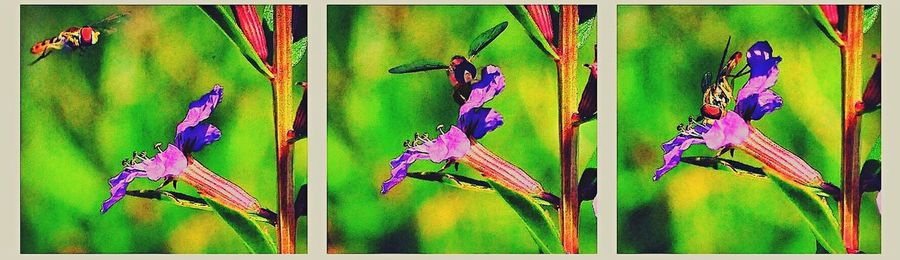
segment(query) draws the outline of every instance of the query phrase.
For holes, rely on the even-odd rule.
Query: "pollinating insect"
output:
[[[701,81],[701,90],[703,93],[703,105],[700,110],[702,116],[709,119],[719,119],[723,116],[725,111],[733,96],[733,89],[734,79],[750,72],[744,70],[749,67],[744,66],[737,74],[730,74],[743,57],[740,51],[734,52],[726,62],[725,58],[727,54],[730,43],[731,37],[729,37],[724,50],[722,56],[714,82],[709,72],[705,73]]]
[[[477,69],[475,65],[471,63],[479,53],[501,34],[508,27],[508,22],[504,21],[488,30],[483,32],[471,42],[469,52],[467,57],[456,55],[451,58],[449,66],[443,62],[428,60],[421,60],[394,67],[388,70],[389,73],[396,74],[401,74],[426,71],[439,70],[446,70],[453,90],[452,97],[460,105],[464,104],[470,93],[473,81],[477,76]]]
[[[31,48],[31,53],[38,56],[30,65],[32,65],[50,55],[52,52],[66,49],[71,50],[77,50],[98,44],[101,34],[106,34],[114,31],[114,26],[127,18],[129,14],[128,12],[114,14],[107,17],[100,21],[90,25],[78,27],[71,27],[59,33],[57,36],[40,41],[34,44]]]

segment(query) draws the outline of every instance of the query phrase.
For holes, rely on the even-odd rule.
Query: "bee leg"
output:
[[[440,173],[447,169],[452,165],[455,166],[455,171],[458,171],[459,169],[459,163],[453,162],[449,162],[445,164],[436,172]]]
[[[749,73],[750,71],[745,69],[749,68],[749,64],[746,64],[745,66],[741,68],[738,72],[733,75],[729,75],[733,78],[735,78],[740,77]]]
[[[452,163],[453,162],[449,162],[445,164],[436,172],[440,173],[442,172],[448,168],[449,168]]]
[[[173,188],[175,185],[175,179],[171,177],[166,177],[163,183],[158,187],[154,190],[158,191],[165,187],[167,184],[172,183],[173,183]]]

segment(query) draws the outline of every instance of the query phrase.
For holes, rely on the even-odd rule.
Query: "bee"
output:
[[[452,95],[454,101],[461,105],[464,104],[471,92],[471,86],[477,75],[477,69],[475,65],[471,63],[479,53],[501,34],[508,27],[508,22],[505,21],[483,32],[471,42],[469,52],[467,57],[460,55],[453,56],[448,64],[442,62],[427,60],[416,61],[391,68],[388,72],[394,74],[400,74],[436,70],[444,70],[446,71],[453,90]]]
[[[125,19],[130,14],[126,13],[119,13],[111,15],[96,23],[90,25],[79,27],[71,27],[59,33],[57,36],[40,41],[34,44],[30,49],[31,53],[39,56],[29,65],[32,65],[46,57],[55,51],[66,49],[73,50],[78,50],[89,46],[96,45],[99,41],[101,33],[110,33],[114,31],[112,27]]]
[[[705,73],[701,81],[701,90],[703,93],[703,105],[700,110],[702,116],[706,118],[715,120],[721,118],[724,114],[728,104],[730,103],[733,97],[733,89],[734,79],[748,73],[746,64],[738,73],[732,75],[731,72],[735,69],[742,58],[743,54],[739,51],[733,53],[727,61],[725,60],[730,44],[731,37],[729,37],[722,55],[715,82],[709,72]]]

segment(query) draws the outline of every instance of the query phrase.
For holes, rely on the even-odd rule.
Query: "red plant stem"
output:
[[[842,89],[843,95],[842,106],[843,110],[842,133],[842,160],[841,164],[842,182],[842,200],[840,204],[842,238],[848,253],[857,253],[859,249],[859,217],[860,201],[859,180],[860,161],[859,154],[860,118],[856,106],[857,102],[861,102],[862,76],[861,68],[863,41],[863,33],[862,28],[864,7],[860,5],[852,5],[847,8],[846,27],[843,31],[846,38],[845,45],[840,48],[842,61]]]
[[[277,172],[278,220],[277,232],[279,253],[292,255],[295,251],[296,223],[294,208],[294,183],[292,169],[292,146],[289,142],[288,133],[292,126],[292,78],[291,55],[292,34],[291,13],[291,5],[275,5],[275,36],[274,49],[275,77],[272,81],[273,91]]]
[[[564,250],[568,253],[578,253],[578,232],[580,201],[578,197],[577,148],[577,104],[578,100],[576,83],[577,63],[577,40],[578,10],[576,5],[564,5],[561,10],[558,54],[560,59],[556,60],[558,75],[559,120],[562,193],[562,205],[560,213],[561,237]]]

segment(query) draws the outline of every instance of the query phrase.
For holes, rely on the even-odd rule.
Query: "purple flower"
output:
[[[734,111],[741,115],[745,120],[759,120],[766,114],[770,113],[779,108],[783,105],[782,98],[770,89],[776,83],[779,72],[777,65],[781,60],[781,57],[776,57],[772,56],[772,49],[768,43],[769,42],[761,41],[753,45],[747,52],[747,61],[751,69],[749,80],[738,93],[737,100]]]
[[[777,80],[779,72],[777,65],[782,59],[772,55],[772,48],[767,42],[761,41],[754,44],[747,52],[747,62],[751,69],[750,78],[739,92],[734,110],[725,112],[719,119],[699,118],[692,118],[687,126],[679,126],[680,133],[670,141],[662,145],[664,162],[662,167],[655,172],[654,180],[658,180],[679,163],[682,153],[693,144],[705,144],[709,149],[716,150],[733,148],[743,151],[766,165],[768,174],[776,174],[784,178],[806,186],[822,188],[827,186],[820,174],[800,158],[769,139],[761,132],[749,124],[753,120],[759,120],[765,115],[775,111],[783,105],[781,97],[771,90]]]
[[[202,196],[210,198],[229,206],[250,211],[259,211],[259,206],[255,199],[234,184],[220,177],[206,168],[191,157],[191,153],[199,151],[208,145],[218,140],[221,136],[220,130],[213,125],[201,122],[207,119],[221,101],[222,95],[222,86],[216,85],[211,91],[189,105],[187,114],[182,122],[177,125],[174,144],[168,144],[165,150],[160,149],[161,143],[155,147],[160,152],[152,157],[148,157],[145,151],[139,154],[135,153],[132,159],[123,161],[124,168],[120,173],[109,180],[111,197],[102,203],[101,212],[105,213],[111,207],[125,196],[127,187],[136,178],[146,178],[156,182],[161,179],[172,180],[182,180],[195,187]]]
[[[498,67],[490,65],[482,69],[482,79],[474,84],[468,98],[460,108],[457,125],[453,126],[446,132],[442,132],[442,127],[438,128],[441,133],[436,139],[429,139],[427,135],[416,134],[413,140],[406,143],[407,149],[399,156],[391,161],[391,177],[383,183],[381,193],[385,194],[402,181],[406,177],[408,169],[415,161],[427,159],[435,163],[450,162],[460,162],[479,170],[484,176],[521,192],[532,194],[538,194],[543,192],[542,187],[519,168],[503,160],[480,145],[477,141],[503,124],[502,116],[494,109],[482,107],[485,103],[491,100],[502,91],[505,86],[505,79]]]

